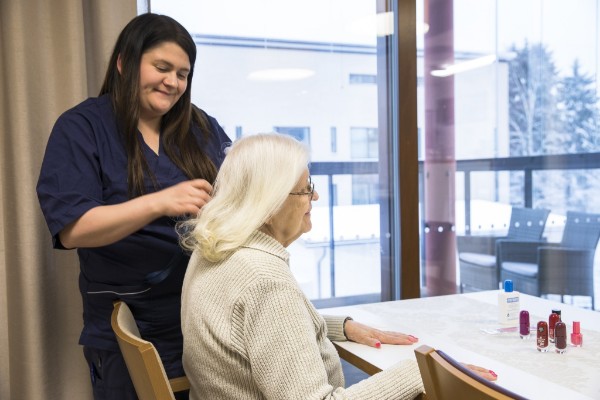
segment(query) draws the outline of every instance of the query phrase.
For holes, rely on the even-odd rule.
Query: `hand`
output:
[[[212,186],[206,180],[197,179],[182,182],[166,189],[140,196],[119,204],[105,205],[92,208],[79,218],[64,228],[59,234],[60,240],[65,248],[98,247],[108,245],[120,240],[145,226],[157,218],[165,216],[176,217],[188,214],[196,216],[201,208],[211,199]]]
[[[497,379],[497,375],[494,371],[481,367],[472,364],[460,363],[464,366],[478,375],[489,381],[496,381]]]
[[[189,215],[196,216],[202,207],[211,200],[210,194],[212,190],[212,186],[206,180],[200,179],[185,181],[168,188],[155,193],[159,206],[162,210],[161,215],[173,217],[184,215]]]
[[[344,326],[344,330],[347,338],[352,341],[373,347],[380,348],[382,343],[386,344],[405,345],[410,345],[418,342],[418,338],[411,335],[407,335],[399,332],[383,331],[376,329],[352,320],[346,320]]]

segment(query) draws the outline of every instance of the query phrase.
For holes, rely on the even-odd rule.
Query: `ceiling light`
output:
[[[247,79],[255,81],[288,81],[305,79],[315,74],[315,70],[296,68],[273,68],[271,69],[266,69],[254,71],[247,75]]]
[[[496,61],[496,55],[489,55],[486,56],[459,63],[447,66],[442,69],[436,70],[431,70],[431,75],[438,77],[445,77],[459,73],[489,65]]]

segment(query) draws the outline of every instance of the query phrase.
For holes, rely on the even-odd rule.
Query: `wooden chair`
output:
[[[512,207],[511,216],[507,235],[502,237],[482,236],[457,236],[457,243],[459,255],[460,278],[461,282],[460,287],[461,294],[465,289],[472,290],[494,290],[499,288],[500,276],[499,267],[496,255],[496,245],[499,240],[508,239],[540,242],[550,210]]]
[[[481,400],[496,399],[503,400],[516,399],[520,400],[525,398],[499,386],[479,376],[440,350],[436,350],[426,345],[423,345],[414,350],[424,386],[427,400],[452,400],[456,399],[467,400]]]
[[[154,400],[175,399],[174,393],[190,389],[188,378],[184,376],[169,380],[164,369],[160,356],[153,344],[141,338],[139,331],[129,307],[123,301],[115,301],[111,320],[111,324],[137,394],[140,400]]]

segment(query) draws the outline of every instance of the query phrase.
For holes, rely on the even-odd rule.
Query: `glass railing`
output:
[[[335,187],[335,179],[341,175],[354,175],[377,174],[379,167],[377,161],[367,162],[312,162],[311,174],[319,183],[317,187],[324,201],[313,209],[313,231],[302,237],[296,250],[315,252],[315,269],[305,281],[312,281],[313,290],[306,290],[310,298],[320,306],[328,306],[375,301],[379,301],[381,273],[379,217],[380,218],[379,204],[336,206],[334,193],[340,189]],[[585,203],[576,210],[559,196],[539,195],[550,188],[535,187],[538,180],[548,186],[550,180],[539,178],[544,174],[574,174],[571,178],[554,182],[560,184],[567,182],[574,185],[578,181],[577,176],[595,176],[600,168],[600,153],[462,160],[456,161],[456,173],[463,179],[457,179],[456,228],[457,235],[490,235],[501,236],[506,232],[511,206],[549,208],[552,212],[549,218],[544,237],[551,242],[560,241],[566,211],[598,212],[593,202]],[[488,194],[484,200],[473,195],[477,174],[507,175],[495,187],[496,193]],[[579,193],[579,197],[589,199],[600,198],[600,187],[592,185],[585,188],[589,193],[585,194]],[[302,264],[298,269],[305,268],[306,256],[305,252],[297,262]],[[420,179],[423,183],[423,162],[419,162]],[[561,192],[570,192],[567,188],[561,187]],[[488,183],[495,180],[485,177]],[[480,220],[482,215],[486,217],[485,221]]]

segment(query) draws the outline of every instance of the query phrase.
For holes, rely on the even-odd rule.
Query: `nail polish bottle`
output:
[[[522,339],[528,339],[530,336],[530,323],[529,312],[525,310],[521,310],[523,311],[520,311],[520,320],[519,318],[520,325],[520,329],[519,331],[521,340]]]
[[[566,352],[567,346],[567,338],[566,325],[563,321],[558,321],[555,326],[554,334],[555,336],[555,351],[561,354]]]
[[[572,346],[577,347],[582,347],[583,341],[583,336],[580,332],[580,322],[578,321],[574,321],[573,323],[573,327],[571,335],[571,342]]]
[[[537,337],[536,335],[537,350],[541,352],[548,352],[548,324],[544,321],[539,321],[537,325]]]
[[[555,338],[555,324],[561,320],[560,314],[553,312],[557,310],[553,310],[549,317],[548,327],[548,331],[549,341],[554,344]]]

